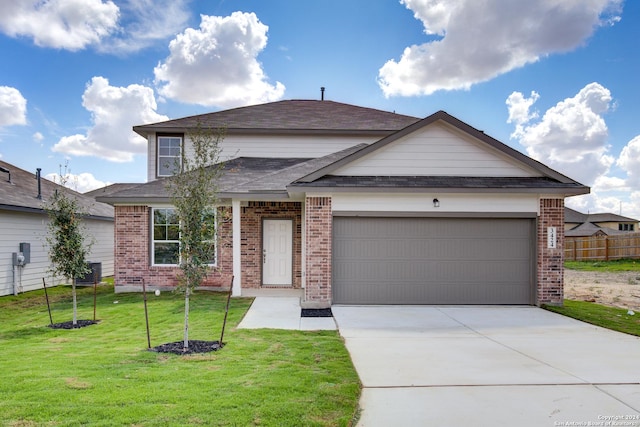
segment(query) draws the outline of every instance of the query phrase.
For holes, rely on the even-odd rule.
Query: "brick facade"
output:
[[[180,271],[179,267],[167,266],[151,266],[150,257],[150,222],[151,208],[147,206],[115,206],[115,266],[114,279],[116,291],[140,290],[143,279],[147,287],[171,288],[177,286],[177,275]],[[232,272],[231,223],[223,220],[219,226],[220,242],[218,246],[218,266],[213,269],[202,284],[202,288],[225,288],[229,286]]]
[[[563,265],[564,257],[564,199],[540,199],[540,215],[538,220],[537,241],[537,294],[536,299],[538,304],[562,305],[564,296],[563,292],[564,280],[564,269]],[[548,247],[548,227],[555,227],[556,231],[556,248],[552,249]]]
[[[306,285],[303,306],[307,308],[321,308],[330,307],[332,298],[331,284],[332,272],[332,208],[331,197],[306,197],[306,222],[305,226],[306,242]]]
[[[298,202],[251,202],[241,208],[241,248],[242,288],[258,288],[262,286],[262,228],[264,219],[291,219],[293,223],[293,288],[302,287],[302,227],[305,227],[306,240],[305,257],[306,266],[305,291],[302,303],[304,307],[315,308],[330,307],[332,298],[332,204],[331,197],[307,197],[305,208],[306,223],[302,224],[302,204]],[[115,206],[115,279],[116,289],[139,289],[144,278],[146,286],[171,288],[177,284],[176,274],[180,271],[178,267],[150,266],[150,220],[151,208],[146,206]],[[564,216],[564,199],[541,199],[537,233],[537,277],[536,304],[563,304]],[[219,228],[218,265],[203,283],[204,287],[218,288],[228,286],[233,269],[232,250],[232,225],[230,219],[221,223]],[[548,227],[555,227],[557,233],[556,248],[548,248]],[[231,218],[231,208],[226,208],[225,218]]]
[[[300,202],[249,202],[247,207],[241,207],[241,250],[242,288],[258,288],[262,286],[262,272],[263,260],[262,255],[263,219],[291,219],[293,223],[293,275],[292,280],[294,288],[300,288],[302,283],[302,245],[302,211]]]

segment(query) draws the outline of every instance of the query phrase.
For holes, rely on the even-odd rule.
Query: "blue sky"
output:
[[[239,106],[286,99],[319,99],[321,86],[326,87],[326,99],[422,117],[443,110],[557,170],[592,187],[592,195],[569,199],[567,204],[584,212],[614,212],[640,219],[640,2],[628,0],[547,0],[520,2],[509,0],[379,0],[268,1],[103,0],[26,0],[19,2],[0,1],[0,159],[32,172],[41,166],[44,175],[56,174],[67,163],[79,192],[118,182],[144,182],[146,169],[145,142],[131,131],[131,126]]]

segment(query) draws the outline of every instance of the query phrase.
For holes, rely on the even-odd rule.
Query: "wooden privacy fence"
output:
[[[620,235],[608,236],[570,237],[565,237],[565,243],[564,250],[565,260],[571,261],[606,260],[604,261],[626,258],[640,258],[640,233],[629,233]]]

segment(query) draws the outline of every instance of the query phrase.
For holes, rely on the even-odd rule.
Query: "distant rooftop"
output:
[[[82,210],[91,216],[109,219],[114,217],[113,207],[106,204],[97,202],[90,196],[84,195],[55,183],[42,177],[40,181],[40,197],[39,199],[37,175],[0,160],[0,168],[10,172],[0,172],[0,210],[7,210],[43,213],[46,202],[50,200],[56,190],[68,192],[72,196],[76,197]],[[11,179],[9,183],[9,174]]]

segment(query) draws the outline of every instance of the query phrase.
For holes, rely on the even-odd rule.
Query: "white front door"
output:
[[[293,221],[289,219],[265,219],[263,222],[263,285],[269,285],[292,286],[292,263],[293,255],[292,251],[293,241]]]

